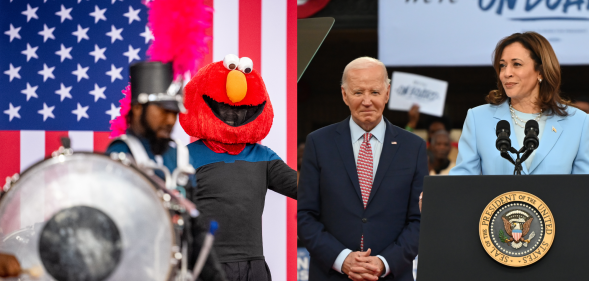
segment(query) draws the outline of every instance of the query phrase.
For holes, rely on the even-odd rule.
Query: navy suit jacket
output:
[[[332,269],[332,265],[341,251],[347,248],[356,251],[360,251],[360,239],[364,234],[364,250],[370,248],[373,256],[380,255],[385,258],[390,268],[390,273],[384,280],[413,280],[412,269],[412,262],[417,254],[420,224],[420,213],[418,205],[418,199],[421,192],[424,178],[428,173],[427,166],[426,146],[425,141],[413,134],[393,125],[385,119],[386,129],[381,156],[366,209],[363,206],[349,128],[349,118],[343,121],[315,131],[307,137],[298,192],[298,231],[310,254],[310,280],[349,280],[347,276]]]

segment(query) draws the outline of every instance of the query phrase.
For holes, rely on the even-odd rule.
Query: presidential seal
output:
[[[554,219],[550,210],[542,200],[529,193],[518,191],[503,193],[491,201],[486,207],[481,216],[479,224],[479,233],[482,245],[488,254],[498,262],[511,267],[521,267],[529,265],[541,259],[551,247],[554,240],[555,228]]]

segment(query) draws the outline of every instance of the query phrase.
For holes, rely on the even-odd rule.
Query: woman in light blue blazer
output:
[[[570,102],[564,99],[559,95],[561,79],[559,62],[549,42],[542,36],[534,32],[516,33],[501,40],[495,49],[493,62],[498,78],[497,85],[498,89],[490,92],[486,98],[488,104],[473,108],[468,111],[459,143],[459,150],[456,166],[450,171],[450,175],[512,175],[515,166],[501,156],[495,145],[497,121],[504,120],[509,121],[511,133],[510,137],[512,147],[519,150],[523,145],[525,123],[529,120],[536,120],[539,125],[539,146],[523,164],[522,174],[589,174],[589,118],[586,113],[570,106]],[[516,160],[515,153],[510,155]]]

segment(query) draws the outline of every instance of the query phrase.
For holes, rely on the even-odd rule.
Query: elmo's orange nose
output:
[[[247,91],[247,83],[245,75],[241,71],[235,70],[231,70],[227,76],[226,85],[226,90],[228,98],[234,103],[239,102],[245,98]]]

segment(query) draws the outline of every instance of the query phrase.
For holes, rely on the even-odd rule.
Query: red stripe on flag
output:
[[[249,57],[253,62],[254,69],[261,73],[261,16],[262,4],[261,0],[239,0],[239,57]]]
[[[106,150],[110,142],[109,135],[110,137],[110,132],[94,132],[93,144],[94,148],[93,149],[95,153],[104,153]]]
[[[286,24],[287,30],[286,59],[287,105],[287,163],[292,169],[297,169],[297,82],[296,84],[297,75],[297,1],[293,0],[287,0],[287,20]],[[297,201],[287,197],[287,281],[297,281],[297,222],[296,218],[297,212]]]
[[[6,177],[14,175],[16,173],[20,173],[20,131],[0,131],[0,138],[2,141],[2,145],[0,145],[0,153],[2,160],[0,163],[0,187],[4,186]],[[16,194],[12,202],[7,211],[11,215],[5,214],[0,222],[0,231],[2,235],[8,234],[20,228],[20,195]]]
[[[20,172],[20,131],[0,131],[0,138],[2,141],[2,145],[0,145],[0,153],[2,160],[0,163],[0,186],[3,186],[5,183],[5,178],[13,175]]]
[[[205,34],[211,38],[207,43],[208,48],[208,52],[204,57],[202,63],[199,67],[199,68],[212,62],[213,60],[213,43],[214,45],[213,38],[213,28],[214,28],[212,17],[211,19],[210,24],[211,24],[210,28],[208,28],[205,32]],[[214,1],[212,0],[203,0],[203,4],[210,7],[214,9]]]
[[[62,145],[61,142],[61,137],[69,137],[69,135],[67,131],[45,131],[45,157],[50,157],[52,153],[53,152],[57,150]]]

